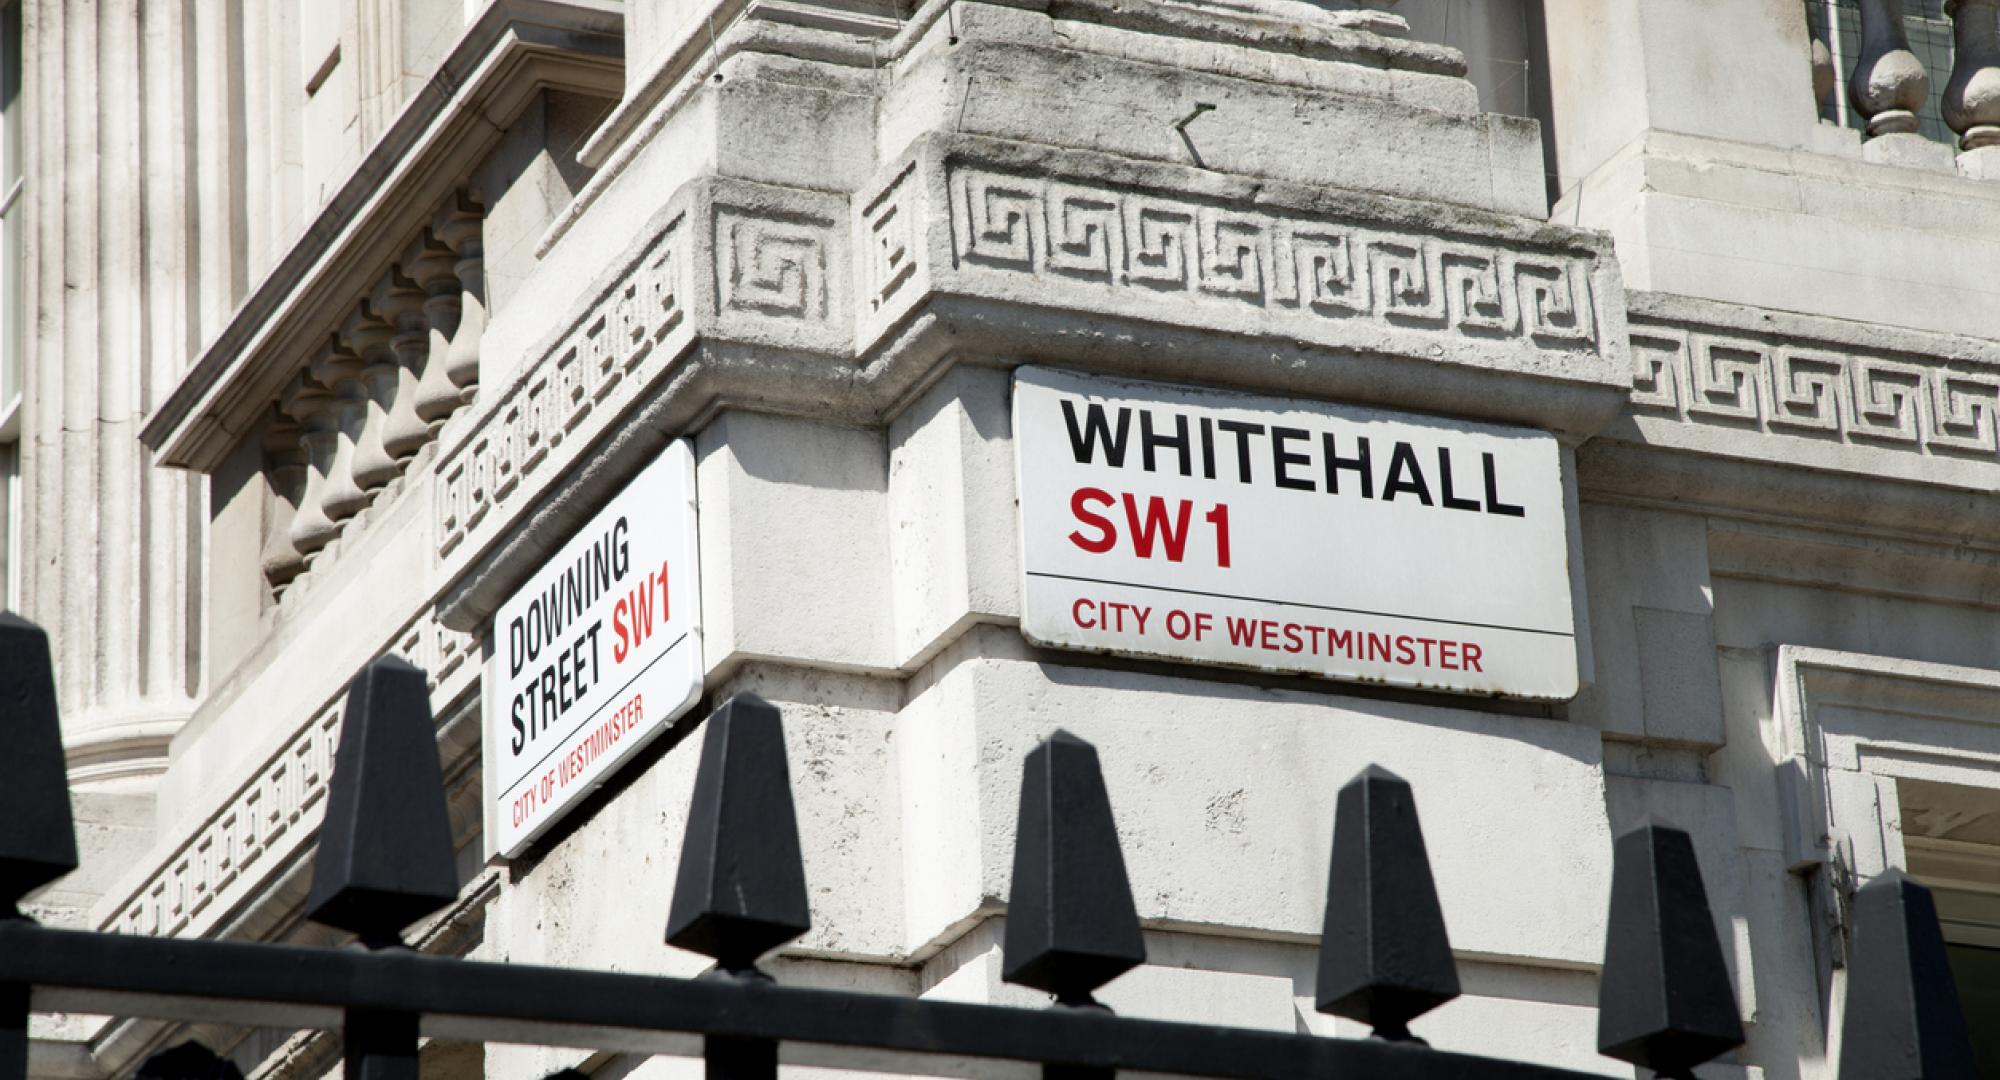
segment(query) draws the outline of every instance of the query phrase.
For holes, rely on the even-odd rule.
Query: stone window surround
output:
[[[1784,829],[1785,861],[1806,880],[1816,924],[1812,932],[1827,1001],[1836,1001],[1832,973],[1844,965],[1849,904],[1855,887],[1889,868],[1907,869],[1898,781],[1923,780],[1999,790],[2000,786],[2000,670],[1918,661],[1822,648],[1782,645],[1776,649],[1772,724],[1768,737],[1777,760],[1776,788]]]

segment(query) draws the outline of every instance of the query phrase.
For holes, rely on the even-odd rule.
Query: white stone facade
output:
[[[1151,959],[1104,995],[1121,1013],[1358,1036],[1311,1007],[1335,790],[1371,762],[1412,781],[1466,994],[1414,1025],[1434,1045],[1618,1076],[1632,1071],[1596,1054],[1596,999],[1613,833],[1652,813],[1693,832],[1749,1040],[1714,1076],[1830,1077],[1851,889],[1889,866],[1936,886],[1968,1002],[1999,1000],[2000,701],[2000,59],[1991,0],[1957,0],[1958,65],[1942,106],[1961,144],[1924,139],[1901,53],[1863,55],[1851,127],[1820,119],[1844,80],[1801,0],[1401,0],[715,0],[1,0],[19,13],[25,78],[7,117],[24,139],[19,510],[6,529],[15,607],[52,630],[85,866],[38,899],[47,920],[132,933],[336,942],[300,915],[346,681],[371,657],[395,651],[430,672],[465,886],[460,902],[412,935],[422,948],[493,959],[694,975],[706,961],[660,944],[705,712],[748,689],[784,709],[815,928],[770,964],[783,980],[981,1001],[1036,1002],[998,977],[1021,756],[1059,725],[1099,746]],[[1046,649],[1024,639],[1010,372],[1024,364],[1532,427],[1561,439],[1583,691],[1551,705]],[[494,610],[611,495],[677,437],[696,448],[706,687],[697,710],[513,862],[490,860],[482,830],[480,677]],[[77,1016],[38,1019],[37,1073],[77,1080],[123,1075],[186,1028]],[[687,1072],[699,1062],[434,1043],[425,1062],[440,1077]],[[336,1035],[197,1028],[259,1078],[313,1080],[338,1065]],[[1482,110],[1481,87],[1537,117]]]

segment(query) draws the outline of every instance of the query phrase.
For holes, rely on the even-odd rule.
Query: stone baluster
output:
[[[336,336],[329,334],[308,369],[313,379],[330,390],[329,410],[337,442],[327,467],[317,507],[336,525],[352,517],[365,507],[370,499],[356,474],[357,452],[371,406],[362,375],[364,362]],[[309,550],[301,543],[301,550]]]
[[[294,377],[281,398],[281,410],[300,427],[299,445],[306,458],[302,489],[288,531],[292,545],[304,560],[317,552],[338,535],[339,525],[325,509],[326,496],[340,446],[339,422],[332,395],[316,382],[302,374]]]
[[[396,462],[407,463],[428,441],[429,429],[416,410],[418,387],[428,349],[428,328],[423,306],[425,297],[422,288],[398,269],[392,268],[375,290],[370,303],[394,329],[389,345],[398,366],[381,438],[384,449]]]
[[[453,337],[459,325],[462,287],[456,268],[457,254],[437,236],[433,229],[425,229],[408,264],[411,273],[427,294],[422,306],[428,334],[427,358],[415,397],[416,415],[426,423],[430,437],[434,439],[446,420],[464,403],[460,392],[447,373],[447,359]]]
[[[1955,40],[1955,65],[1942,97],[1942,114],[1947,125],[1961,136],[1961,147],[1968,151],[2000,145],[2000,0],[1949,0],[1944,9],[1954,22]]]
[[[399,379],[399,367],[391,343],[394,328],[365,300],[355,303],[339,332],[361,361],[361,380],[366,389],[362,395],[360,419],[350,433],[353,440],[352,461],[353,480],[364,492],[372,492],[396,478],[400,471],[394,456],[384,447],[383,438]]]
[[[447,353],[446,372],[453,385],[459,389],[462,402],[469,403],[476,397],[479,366],[479,348],[486,316],[481,231],[483,208],[461,192],[437,217],[434,231],[457,255],[455,270],[461,285],[460,317]]]
[[[1860,0],[1861,48],[1848,87],[1851,104],[1866,120],[1869,137],[1916,132],[1919,125],[1917,112],[1925,104],[1929,91],[1929,78],[1921,62],[1910,49],[1902,0]]]
[[[266,473],[272,496],[266,521],[266,531],[260,561],[264,575],[275,591],[280,591],[305,568],[306,559],[292,537],[292,528],[305,497],[310,470],[301,427],[280,409],[268,426],[262,444]]]

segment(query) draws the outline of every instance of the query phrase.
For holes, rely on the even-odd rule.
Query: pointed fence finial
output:
[[[13,614],[0,611],[0,725],[4,725],[7,748],[0,784],[0,883],[0,918],[18,914],[17,903],[32,891],[77,868],[78,863],[48,637],[41,628]]]
[[[404,927],[454,901],[458,891],[455,857],[425,672],[403,660],[389,655],[364,667],[350,685],[306,911],[312,921],[357,933],[364,946],[398,945]]]
[[[1853,946],[1848,972],[1839,1075],[1843,1078],[1867,1077],[1876,1080],[1971,1080],[1979,1075],[1930,890],[1891,868],[1857,891],[1853,906]]]
[[[1459,995],[1460,987],[1410,785],[1393,774],[1372,764],[1345,785],[1338,794],[1323,936],[1320,945],[1316,1001],[1319,1011],[1371,1024],[1377,1037],[1393,1041],[1419,1041],[1408,1032],[1408,1022]]]
[[[753,974],[758,957],[810,930],[808,899],[779,709],[752,694],[739,694],[708,717],[666,934],[668,944],[715,958],[722,972],[739,975]]]
[[[134,1075],[134,1080],[243,1080],[243,1073],[233,1062],[216,1054],[200,1042],[189,1040],[152,1055],[143,1062]]]
[[[1095,747],[1061,729],[1026,755],[1003,951],[1003,980],[1053,993],[1060,1005],[1090,1005],[1093,991],[1145,960],[1145,948]]]
[[[1689,833],[1648,818],[1616,839],[1605,957],[1600,981],[1599,1046],[1602,1054],[1650,1069],[1663,1077],[1692,1077],[1692,1069],[1740,1045],[1745,1037]]]

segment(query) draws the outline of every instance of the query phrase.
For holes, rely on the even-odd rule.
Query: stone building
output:
[[[2000,1001],[2000,53],[1995,0],[725,0],[4,0],[0,409],[6,604],[51,628],[85,867],[39,897],[44,919],[130,933],[336,942],[301,911],[345,683],[371,657],[394,651],[428,670],[460,847],[462,899],[415,934],[421,948],[501,960],[693,974],[704,961],[659,944],[703,715],[738,690],[784,708],[816,928],[772,963],[787,980],[975,1000],[1035,1001],[997,975],[1020,758],[1059,725],[1100,748],[1152,960],[1108,988],[1120,1012],[1355,1036],[1311,1007],[1334,790],[1370,762],[1412,781],[1466,993],[1415,1025],[1433,1044],[1625,1076],[1594,1044],[1612,833],[1651,813],[1693,831],[1749,1041],[1716,1076],[1822,1077],[1842,1004],[1848,897],[1858,882],[1899,866],[1935,887],[1967,1009]],[[1210,590],[1222,571],[1277,585],[1256,611],[1321,627],[1313,646],[1187,647],[1109,628],[1030,565],[1123,509],[1051,492],[1062,428],[1016,426],[1032,388],[1203,424],[1217,408],[1362,428],[1403,423],[1457,447],[1461,503],[1490,444],[1540,455],[1485,469],[1486,509],[1534,496],[1532,536],[1387,473],[1406,498],[1364,538],[1338,535],[1280,483],[1290,462],[1333,487],[1335,446],[1263,435],[1241,476],[1170,477],[1230,494],[1237,561],[1132,588]],[[691,448],[695,506],[655,506],[699,537],[694,704],[508,852],[498,838],[506,608],[627,485]],[[122,1075],[184,1028],[68,1015],[38,1020],[37,1074],[79,1080]],[[1480,665],[1335,648],[1352,595],[1488,640]],[[606,1080],[691,1064],[434,1043],[434,1075],[529,1077],[574,1064]],[[336,1036],[212,1027],[196,1032],[262,1078],[310,1080],[336,1066]],[[1194,437],[1133,428],[1149,465]],[[1527,625],[1541,652],[1524,668],[1500,630]],[[1164,472],[1132,471],[1126,496],[1168,494]],[[1247,530],[1291,520],[1296,544]]]

